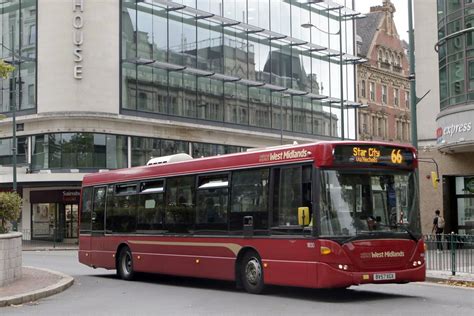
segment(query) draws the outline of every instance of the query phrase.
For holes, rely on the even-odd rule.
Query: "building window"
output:
[[[377,118],[374,116],[372,116],[372,135],[376,136],[377,134]]]
[[[393,89],[394,95],[394,104],[395,106],[399,106],[399,89],[395,88]]]
[[[374,82],[370,82],[369,88],[370,98],[371,101],[375,101],[375,84]]]
[[[405,106],[408,110],[410,107],[410,95],[409,91],[405,91]]]
[[[124,168],[128,166],[127,161],[127,136],[102,134],[84,133],[56,133],[52,134],[37,135],[32,137],[32,160],[31,164],[32,170],[49,169],[91,168],[102,169],[107,169]]]
[[[17,109],[25,110],[34,108],[36,104],[28,102],[27,94],[28,84],[36,84],[37,64],[36,60],[28,58],[36,56],[36,14],[29,15],[30,12],[36,12],[37,1],[21,1],[21,5],[19,6],[20,1],[2,1],[2,5],[0,14],[0,18],[2,25],[0,32],[3,47],[0,51],[0,59],[10,58],[12,50],[17,51],[21,46],[21,52],[16,52],[25,59],[21,64],[21,81],[25,83],[24,88],[24,97],[20,103],[18,99],[20,94],[16,93],[16,98],[10,98],[8,91],[5,92],[3,97],[2,112],[8,112],[12,109],[11,101],[15,102]],[[7,89],[9,84],[7,80],[3,80],[1,86],[2,90]],[[19,35],[19,31],[23,31],[23,36]]]
[[[0,165],[12,165],[13,140],[11,137],[6,139],[0,139]],[[17,154],[16,156],[18,164],[22,164],[27,163],[27,137],[17,137]]]
[[[468,84],[470,92],[472,90],[474,90],[474,60],[469,60],[468,65],[469,75],[469,84]]]
[[[33,105],[36,103],[35,100],[35,86],[33,84],[29,84],[31,85],[28,85],[28,104]]]
[[[383,104],[387,104],[387,87],[388,86],[384,85],[382,87],[382,102]]]
[[[28,43],[31,44],[36,44],[36,25],[34,24],[29,26],[29,36]]]
[[[378,118],[378,131],[377,135],[380,137],[384,137],[384,125],[383,118]]]
[[[396,136],[398,140],[402,139],[402,122],[397,120],[396,123]]]
[[[360,90],[361,92],[361,97],[364,97],[365,99],[366,95],[366,84],[365,80],[362,80],[361,83],[361,88],[360,86],[361,90]]]

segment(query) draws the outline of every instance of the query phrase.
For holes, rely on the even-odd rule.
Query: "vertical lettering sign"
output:
[[[82,64],[83,58],[82,51],[83,51],[82,47],[84,40],[83,28],[84,24],[83,16],[84,6],[84,0],[72,0],[73,4],[73,48],[74,62],[73,75],[75,79],[80,80],[83,78],[82,75],[83,74],[82,70],[83,66]]]

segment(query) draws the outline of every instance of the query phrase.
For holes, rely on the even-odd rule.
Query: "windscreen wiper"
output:
[[[415,240],[413,241],[418,241],[418,239],[412,231],[406,227],[406,225],[400,223],[396,223],[396,222],[390,225],[380,223],[376,223],[379,225],[384,227],[395,228],[401,228],[406,232],[407,232],[411,239]]]

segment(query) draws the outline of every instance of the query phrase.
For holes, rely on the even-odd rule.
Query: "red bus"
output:
[[[339,288],[368,283],[402,283],[425,280],[424,244],[421,233],[416,171],[418,164],[414,147],[384,143],[326,141],[309,144],[275,147],[233,154],[166,163],[167,159],[150,165],[86,175],[83,181],[80,215],[79,261],[94,268],[116,269],[121,278],[131,280],[136,272],[144,272],[236,281],[237,285],[252,293],[260,293],[266,284],[318,288]]]

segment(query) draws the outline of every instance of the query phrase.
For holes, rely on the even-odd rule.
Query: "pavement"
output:
[[[0,287],[0,307],[14,305],[19,305],[27,303],[56,294],[65,290],[73,284],[74,280],[71,276],[66,275],[62,273],[46,269],[24,266],[23,269],[22,278],[4,287]],[[453,277],[449,271],[440,271],[428,270],[426,276],[426,281],[431,282],[466,287],[474,287],[474,274],[468,273],[457,273]],[[23,241],[23,251],[47,251],[78,250],[77,244],[58,243],[35,241]]]

